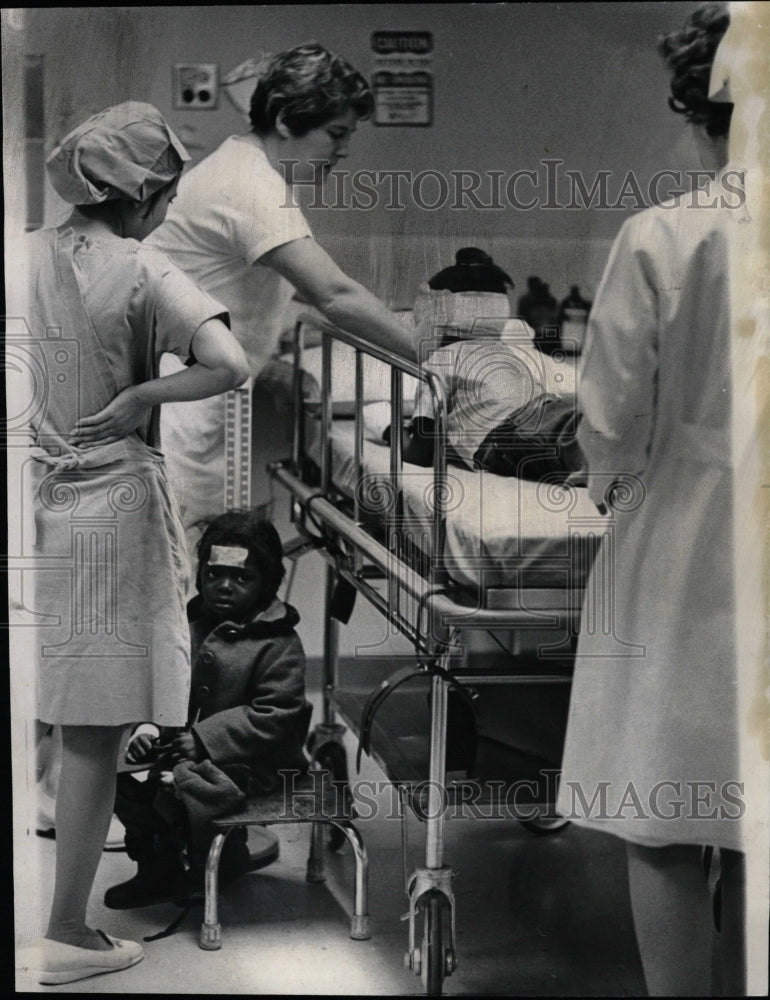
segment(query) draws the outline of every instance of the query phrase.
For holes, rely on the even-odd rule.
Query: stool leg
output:
[[[324,842],[323,835],[324,825],[320,823],[313,823],[311,830],[311,841],[306,873],[306,881],[315,883],[326,881],[324,851]]]
[[[199,947],[205,950],[219,950],[221,946],[221,927],[218,921],[218,868],[223,844],[230,830],[215,834],[206,860],[205,875],[205,892],[204,921],[201,927],[199,942]]]
[[[370,937],[368,905],[368,856],[363,839],[358,829],[348,820],[333,821],[333,825],[339,828],[346,836],[353,850],[355,863],[354,911],[351,923],[350,937],[355,940],[368,940]]]

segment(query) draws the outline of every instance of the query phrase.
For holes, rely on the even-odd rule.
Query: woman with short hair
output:
[[[312,42],[275,55],[267,61],[251,99],[251,132],[230,137],[185,176],[166,221],[150,240],[205,289],[229,307],[234,332],[249,358],[252,377],[259,374],[273,355],[285,325],[287,308],[296,291],[338,327],[411,358],[415,350],[408,329],[370,292],[343,272],[314,239],[309,226],[294,198],[291,184],[319,184],[346,154],[358,123],[371,117],[374,99],[364,78],[341,57]],[[200,535],[196,525],[224,509],[224,399],[201,405],[164,407],[163,438],[191,547]]]

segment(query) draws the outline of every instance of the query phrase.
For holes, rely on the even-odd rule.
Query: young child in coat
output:
[[[281,770],[305,771],[308,763],[303,750],[312,708],[305,698],[305,655],[295,627],[299,620],[296,610],[276,597],[284,572],[281,541],[272,523],[256,520],[249,511],[229,511],[211,521],[198,545],[197,597],[188,604],[192,652],[192,677],[188,725],[180,731],[141,725],[133,733],[125,753],[128,764],[151,764],[148,778],[142,782],[130,773],[119,774],[115,812],[126,828],[126,851],[139,864],[136,876],[107,890],[104,905],[114,909],[127,909],[173,899],[179,902],[203,887],[204,864],[214,832],[210,820],[236,807],[247,794],[269,794],[281,786]],[[246,845],[246,828],[238,828],[226,839],[219,867],[223,882],[253,867]]]

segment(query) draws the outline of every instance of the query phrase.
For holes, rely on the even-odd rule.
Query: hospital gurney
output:
[[[612,518],[599,516],[583,489],[509,479],[447,466],[445,441],[446,403],[440,381],[411,362],[326,325],[300,320],[297,326],[294,359],[295,420],[292,457],[269,468],[274,482],[289,491],[298,538],[287,555],[317,548],[327,562],[324,647],[324,716],[308,743],[315,762],[346,782],[349,777],[340,716],[397,787],[402,807],[410,806],[425,823],[425,861],[405,879],[409,902],[409,944],[405,962],[422,980],[428,994],[438,994],[457,963],[452,869],[444,858],[444,827],[448,805],[481,807],[504,796],[509,813],[535,832],[556,830],[566,822],[553,811],[557,766],[482,735],[467,740],[474,692],[486,685],[568,685],[584,586],[600,538],[613,532]],[[388,367],[392,427],[403,425],[405,379],[427,381],[434,402],[437,436],[432,470],[404,465],[400,434],[392,434],[389,448],[366,440],[362,413],[372,360]],[[384,659],[379,684],[361,684],[354,669],[341,679],[338,652],[339,626],[348,619],[355,595],[363,595],[415,648],[411,662],[397,671]],[[316,406],[302,398],[303,338],[309,325],[321,330],[320,398]],[[474,631],[501,632],[513,640],[502,663],[475,662],[461,640]],[[354,370],[354,407],[347,419],[335,401],[332,359],[345,344]],[[612,631],[611,607],[598,576],[599,600],[588,600],[586,612],[596,627]],[[383,709],[390,702],[390,721]]]

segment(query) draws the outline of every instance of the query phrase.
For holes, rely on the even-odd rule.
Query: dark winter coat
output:
[[[305,654],[295,627],[299,620],[296,610],[276,599],[267,609],[247,623],[217,622],[207,615],[201,598],[195,598],[188,607],[191,635],[192,669],[188,724],[205,757],[228,773],[231,765],[246,765],[250,772],[249,792],[263,795],[280,786],[280,770],[305,770],[308,763],[303,751],[312,708],[305,698]]]

